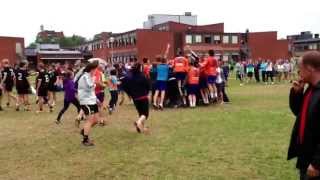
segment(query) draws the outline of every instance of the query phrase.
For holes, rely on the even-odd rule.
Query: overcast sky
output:
[[[189,11],[198,16],[198,25],[225,22],[225,32],[244,32],[247,27],[251,31],[266,31],[275,30],[279,32],[278,37],[283,38],[290,34],[295,34],[301,31],[311,30],[314,33],[320,33],[320,0],[218,0],[156,0],[55,0],[0,0],[0,36],[15,36],[24,37],[27,45],[35,40],[35,36],[40,30],[40,25],[43,24],[46,30],[64,31],[67,36],[74,34],[80,35],[88,38],[92,38],[94,34],[104,31],[122,32],[138,28],[142,28],[143,22],[147,20],[147,15],[160,13],[163,14],[182,14],[187,11]]]

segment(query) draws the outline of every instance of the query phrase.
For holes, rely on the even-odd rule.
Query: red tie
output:
[[[303,100],[302,110],[301,115],[300,123],[299,134],[299,140],[300,144],[302,144],[304,139],[305,127],[307,119],[307,115],[309,104],[311,97],[312,93],[312,89],[310,89],[306,94],[306,95]]]

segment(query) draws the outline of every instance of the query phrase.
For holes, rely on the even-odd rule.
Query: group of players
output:
[[[133,102],[139,115],[138,119],[134,124],[137,132],[142,133],[146,131],[145,122],[148,118],[149,114],[149,102],[151,101],[155,109],[163,109],[166,101],[176,106],[189,106],[193,108],[198,104],[201,98],[202,103],[207,105],[211,102],[219,102],[221,103],[229,101],[224,89],[226,80],[225,74],[221,66],[221,62],[214,57],[214,51],[210,50],[206,58],[200,59],[192,50],[191,57],[186,57],[181,53],[174,59],[168,60],[166,56],[170,46],[168,45],[165,55],[157,57],[155,62],[151,65],[146,57],[141,64],[137,59],[132,59],[125,65],[116,64],[112,66],[97,60],[90,61],[85,64],[66,65],[62,66],[58,65],[46,65],[40,62],[37,67],[37,72],[29,74],[27,61],[22,61],[14,68],[10,66],[9,60],[6,59],[2,60],[2,66],[0,86],[1,100],[5,95],[7,98],[7,107],[13,99],[16,104],[16,110],[18,111],[23,107],[25,111],[30,111],[28,95],[32,93],[37,95],[38,113],[43,112],[44,104],[48,106],[51,113],[56,103],[56,92],[63,89],[64,93],[64,106],[60,111],[56,120],[56,124],[60,124],[64,113],[72,103],[78,110],[78,115],[76,119],[77,126],[79,126],[81,120],[86,119],[80,132],[83,137],[82,143],[86,146],[91,146],[95,144],[89,138],[89,134],[92,127],[98,123],[104,126],[105,120],[102,114],[103,109],[108,108],[111,115],[118,103],[118,94],[122,95],[120,105],[123,101],[125,91]],[[109,89],[110,95],[110,100],[107,106],[104,100],[105,98],[105,89]],[[35,89],[28,79],[28,75],[36,75]],[[15,85],[18,97],[14,97],[13,90]],[[0,108],[2,109],[0,99]]]

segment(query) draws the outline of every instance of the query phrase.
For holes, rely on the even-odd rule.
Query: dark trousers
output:
[[[256,82],[260,82],[260,77],[258,69],[256,72],[255,70],[255,76]]]
[[[118,91],[110,91],[111,98],[109,102],[109,108],[114,108],[116,106],[118,99]]]
[[[320,180],[320,177],[311,178],[309,177],[308,176],[306,172],[306,170],[300,170],[300,180]]]
[[[271,80],[272,83],[273,81],[273,72],[271,71],[267,71],[266,73],[267,77],[266,81],[269,82],[269,77]]]
[[[222,92],[223,97],[223,101],[226,102],[230,102],[230,101],[225,91],[225,83],[223,82],[224,83],[216,84],[216,85],[218,93],[219,94],[221,94]]]
[[[266,82],[266,74],[267,76],[266,71],[262,71],[262,81],[265,82]]]
[[[71,103],[77,108],[78,113],[79,113],[81,108],[80,105],[79,101],[76,99],[74,99],[74,100],[70,102],[71,101],[68,101],[64,100],[64,105],[62,109],[59,113],[57,119],[57,120],[61,121],[60,120],[62,116],[69,107]]]

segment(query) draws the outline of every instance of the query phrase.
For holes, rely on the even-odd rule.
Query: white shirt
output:
[[[267,65],[266,71],[273,71],[273,64],[271,63]]]
[[[217,69],[217,77],[216,82],[217,84],[221,84],[223,81],[222,76],[221,69],[219,66]]]
[[[78,82],[78,97],[81,105],[93,105],[97,104],[97,100],[94,89],[95,87],[94,81],[89,73],[85,72],[80,78]]]

